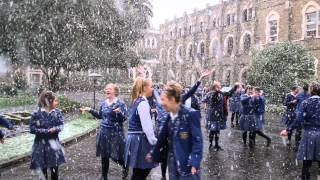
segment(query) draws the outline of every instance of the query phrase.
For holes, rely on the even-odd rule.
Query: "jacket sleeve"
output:
[[[120,101],[119,104],[120,112],[118,112],[116,113],[117,119],[118,121],[123,122],[127,119],[127,112],[128,114],[127,108],[124,102]]]
[[[49,134],[49,133],[48,129],[44,128],[40,128],[37,126],[40,126],[40,120],[37,114],[38,113],[33,113],[30,120],[30,126],[29,124],[30,129],[30,133],[33,134],[40,135],[44,135]]]
[[[168,124],[169,118],[167,117],[164,122],[163,121],[161,128],[160,126],[160,131],[156,145],[152,148],[151,152],[150,152],[154,162],[160,162],[160,151],[167,142],[168,134]]]
[[[156,90],[154,90],[154,94],[156,101],[156,108],[158,112],[158,117],[159,119],[162,118],[167,115],[167,113],[162,106],[161,103],[159,92]]]
[[[94,117],[98,119],[102,119],[102,105],[101,103],[100,107],[99,111],[98,111],[94,109],[90,109],[89,113],[93,115]]]
[[[195,111],[192,111],[191,116],[191,122],[192,140],[192,146],[191,159],[191,163],[192,167],[194,167],[198,169],[200,168],[202,158],[203,150],[203,140],[200,123],[200,113]]]
[[[300,127],[302,127],[303,123],[305,120],[306,115],[305,111],[306,113],[306,107],[307,103],[308,102],[304,101],[303,102],[296,112],[297,114],[297,118],[292,122],[294,123],[289,124],[288,128],[286,129],[291,130],[292,130],[296,129]]]
[[[294,103],[293,100],[292,96],[289,94],[288,94],[285,99],[284,102],[284,106],[288,106],[287,107],[293,104],[297,103],[296,102]]]
[[[182,95],[181,100],[182,104],[184,104],[186,100],[192,96],[193,95],[194,95],[201,83],[200,81],[197,81],[193,87],[186,93]]]
[[[13,128],[13,124],[8,120],[5,118],[1,116],[0,117],[0,125],[8,129],[12,129]]]
[[[56,128],[59,130],[56,132],[61,132],[63,130],[64,124],[64,119],[63,114],[60,110],[57,114],[58,121],[56,122],[58,122],[55,127]]]

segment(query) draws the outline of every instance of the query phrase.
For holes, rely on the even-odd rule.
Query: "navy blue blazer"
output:
[[[156,146],[155,146],[151,152],[152,157],[155,162],[160,162],[160,149],[165,145],[168,139],[170,145],[169,147],[169,151],[173,152],[177,163],[178,170],[181,175],[187,175],[191,174],[191,168],[194,167],[200,170],[201,159],[202,161],[203,145],[203,140],[201,131],[200,118],[200,112],[190,108],[186,108],[185,106],[181,105],[178,116],[175,120],[171,120],[171,118],[168,114],[165,121],[162,125]],[[170,130],[173,129],[173,131]]]
[[[297,111],[297,118],[288,128],[288,130],[292,130],[294,129],[303,127],[306,130],[313,130],[320,131],[320,97],[318,96],[313,96],[307,99],[308,100],[303,101],[301,105]]]

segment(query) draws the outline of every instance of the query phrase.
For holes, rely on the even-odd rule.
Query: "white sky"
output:
[[[152,19],[151,18],[151,22],[154,28],[158,28],[160,24],[164,23],[166,19],[171,20],[176,16],[178,17],[182,17],[185,10],[188,14],[193,12],[194,8],[197,8],[198,10],[203,9],[205,8],[207,3],[211,4],[209,5],[213,5],[218,4],[219,0],[150,0],[153,5],[153,11],[154,15]]]

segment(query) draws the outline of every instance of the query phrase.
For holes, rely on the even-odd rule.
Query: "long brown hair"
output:
[[[144,91],[144,86],[145,88],[148,84],[150,80],[140,77],[137,77],[134,82],[131,94],[131,100],[134,101],[140,96],[142,95]]]
[[[44,108],[51,108],[53,107],[53,103],[56,98],[57,98],[55,94],[51,91],[45,90],[40,94],[38,103],[39,107]]]

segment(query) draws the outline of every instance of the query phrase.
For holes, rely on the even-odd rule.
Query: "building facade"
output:
[[[176,80],[188,85],[193,83],[198,77],[197,72],[205,68],[215,68],[216,72],[210,79],[216,79],[220,81],[225,85],[230,85],[236,82],[245,82],[248,68],[250,65],[253,51],[275,43],[289,41],[301,43],[314,55],[315,59],[316,69],[319,69],[318,64],[318,60],[320,57],[320,0],[227,0],[213,6],[207,5],[206,9],[196,10],[190,14],[185,13],[183,17],[175,18],[171,21],[167,21],[160,26],[159,33],[153,37],[158,37],[155,41],[157,44],[157,58],[160,63],[158,67],[160,81],[165,82],[169,80]],[[148,41],[145,37],[144,45],[148,45]]]

